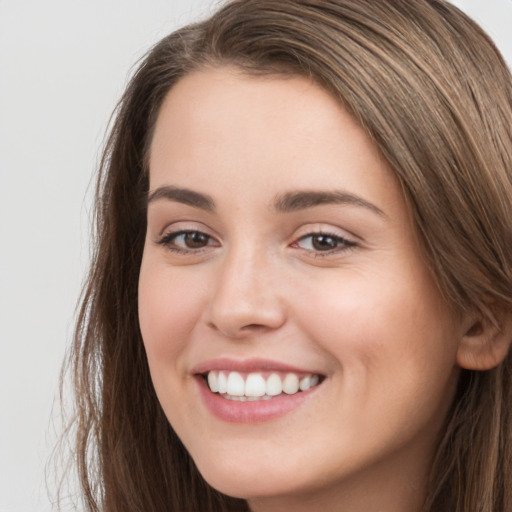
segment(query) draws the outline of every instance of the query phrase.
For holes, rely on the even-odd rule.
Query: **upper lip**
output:
[[[314,374],[321,375],[321,372],[313,371],[308,369],[300,368],[278,361],[269,359],[257,358],[238,360],[230,358],[217,358],[200,363],[193,368],[191,373],[196,374],[204,374],[210,371],[235,371],[245,373],[266,371],[287,372],[305,374]]]

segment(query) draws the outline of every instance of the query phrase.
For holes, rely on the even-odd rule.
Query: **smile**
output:
[[[191,369],[199,394],[207,410],[216,418],[224,422],[235,423],[258,423],[277,419],[311,402],[312,397],[318,395],[319,389],[324,387],[327,376],[311,369],[305,369],[294,367],[279,361],[257,358],[245,360],[235,360],[223,357],[201,363]]]
[[[281,396],[292,395],[297,393],[306,391],[318,385],[321,379],[320,375],[314,374],[301,375],[293,372],[257,372],[245,373],[234,371],[214,371],[212,370],[203,375],[209,388],[213,393],[217,393],[225,399],[237,401],[249,401],[270,400]]]

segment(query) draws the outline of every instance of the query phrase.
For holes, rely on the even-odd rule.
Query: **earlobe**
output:
[[[489,370],[497,366],[504,360],[508,353],[512,340],[512,313],[509,311],[504,311],[499,314],[494,310],[494,322],[489,318],[482,315],[473,315],[466,323],[457,353],[457,364],[464,369],[477,370]]]

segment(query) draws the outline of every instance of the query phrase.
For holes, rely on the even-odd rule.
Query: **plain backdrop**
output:
[[[134,64],[152,44],[178,26],[207,15],[220,0],[0,0],[0,512],[43,512],[53,510],[46,491],[45,469],[58,434],[58,410],[55,406],[61,363],[72,336],[75,307],[89,258],[88,236],[91,211],[92,181],[109,116],[126,83]],[[512,64],[512,0],[456,0],[456,4],[481,23],[498,44],[508,61]],[[52,489],[55,473],[50,465],[48,486]]]

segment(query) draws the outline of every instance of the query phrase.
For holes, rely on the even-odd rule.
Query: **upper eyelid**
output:
[[[303,226],[296,230],[294,236],[297,240],[301,238],[316,234],[327,235],[338,237],[353,243],[359,243],[364,242],[363,238],[354,234],[346,229],[341,228],[329,223],[311,223],[313,224]]]
[[[289,238],[292,243],[310,236],[319,235],[330,236],[341,239],[353,245],[359,245],[364,242],[364,239],[356,235],[345,229],[341,228],[329,223],[315,222],[314,223],[306,224],[296,228]],[[165,228],[159,231],[155,238],[156,242],[170,235],[177,235],[181,233],[192,232],[200,232],[219,242],[222,242],[222,237],[213,230],[201,222],[189,220],[179,220],[173,223],[167,224]]]
[[[337,239],[342,240],[348,243],[356,244],[356,242],[349,237],[344,235],[338,234],[333,232],[325,231],[317,231],[308,233],[304,234],[295,239],[298,240],[302,240],[309,237],[319,236],[323,236],[330,237]]]
[[[165,224],[164,228],[158,230],[156,236],[161,238],[171,232],[175,233],[184,232],[188,232],[195,231],[204,233],[215,238],[217,237],[213,230],[208,227],[200,221],[184,220],[177,220],[177,221]]]
[[[295,239],[294,244],[300,241],[311,237],[320,236],[330,237],[336,239],[341,242],[345,244],[347,248],[350,247],[355,247],[359,245],[357,242],[345,236],[333,233],[327,232],[311,232],[313,233],[306,234]],[[329,251],[324,251],[327,252]]]
[[[160,235],[158,235],[157,241],[160,241],[164,239],[169,238],[177,237],[184,234],[193,233],[200,233],[206,235],[209,239],[216,240],[218,239],[215,236],[209,233],[204,230],[192,228],[182,228],[178,229],[163,230]]]

